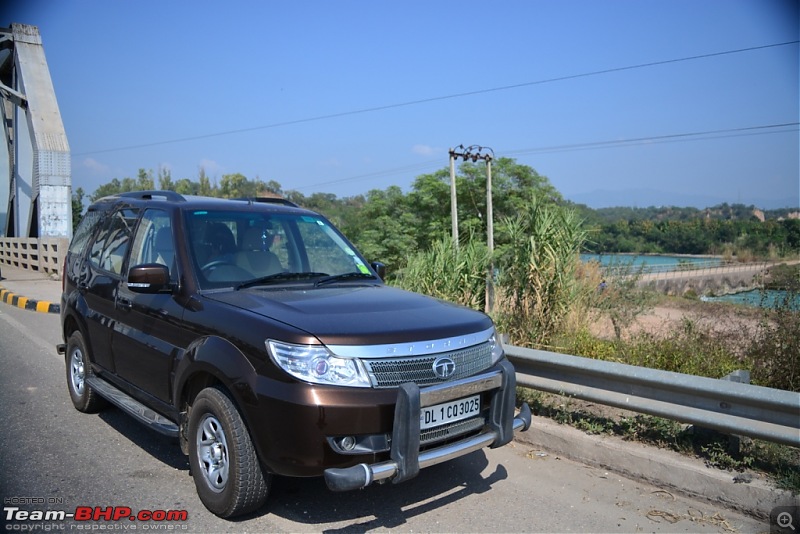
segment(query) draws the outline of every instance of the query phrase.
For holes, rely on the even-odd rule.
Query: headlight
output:
[[[491,356],[492,366],[499,361],[504,357],[504,351],[500,337],[494,329],[492,334],[488,341],[490,344],[492,349]]]
[[[334,355],[322,345],[299,345],[286,343],[274,340],[266,340],[266,346],[271,358],[279,367],[297,379],[318,384],[355,387],[372,387],[360,360],[352,358],[341,358]]]

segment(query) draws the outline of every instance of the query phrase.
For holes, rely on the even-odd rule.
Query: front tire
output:
[[[263,505],[268,495],[271,477],[263,472],[252,444],[249,433],[237,409],[229,397],[218,388],[206,388],[197,395],[191,408],[189,419],[189,463],[199,497],[208,510],[221,517],[226,518],[254,511]]]
[[[96,391],[90,387],[86,380],[92,374],[90,362],[84,339],[80,331],[74,331],[68,340],[65,362],[67,383],[71,400],[76,409],[85,413],[95,413],[104,407],[106,403],[104,399],[98,395]]]

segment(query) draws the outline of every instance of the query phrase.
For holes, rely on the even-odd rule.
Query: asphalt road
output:
[[[0,303],[0,404],[5,410],[0,435],[0,494],[4,502],[2,523],[7,531],[150,530],[209,532],[357,532],[393,530],[407,532],[769,532],[764,522],[710,504],[681,497],[655,487],[563,459],[517,442],[500,449],[482,451],[423,471],[416,479],[400,485],[389,484],[346,493],[331,493],[321,479],[275,478],[269,502],[260,512],[234,521],[224,521],[206,511],[197,497],[187,463],[176,443],[137,424],[114,407],[95,415],[80,414],[72,407],[66,388],[63,358],[54,351],[59,340],[59,316],[24,310]],[[28,520],[21,517],[36,510],[73,512],[80,507],[128,507],[135,513],[142,510],[185,510],[187,519],[168,523],[121,521]]]

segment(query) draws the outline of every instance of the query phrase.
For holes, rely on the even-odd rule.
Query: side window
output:
[[[102,212],[93,210],[87,212],[81,220],[77,228],[76,229],[69,247],[69,252],[75,254],[81,254],[95,229],[98,222],[101,218]]]
[[[174,271],[174,265],[175,249],[171,221],[167,212],[155,209],[147,209],[143,214],[136,233],[131,250],[129,266],[152,263],[158,263],[169,267],[171,272]]]
[[[110,220],[97,237],[92,247],[90,255],[90,261],[93,266],[117,274],[121,273],[124,260],[137,218],[138,210],[126,208],[117,211],[111,216]]]

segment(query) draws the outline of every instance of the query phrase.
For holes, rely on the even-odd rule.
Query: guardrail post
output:
[[[721,378],[721,380],[745,384],[750,384],[750,371],[746,370],[736,370]],[[731,454],[736,454],[740,453],[743,436],[735,434],[728,434],[728,452]]]
[[[750,384],[750,372],[746,370],[737,370],[730,373],[720,380],[724,380],[739,383]]]

